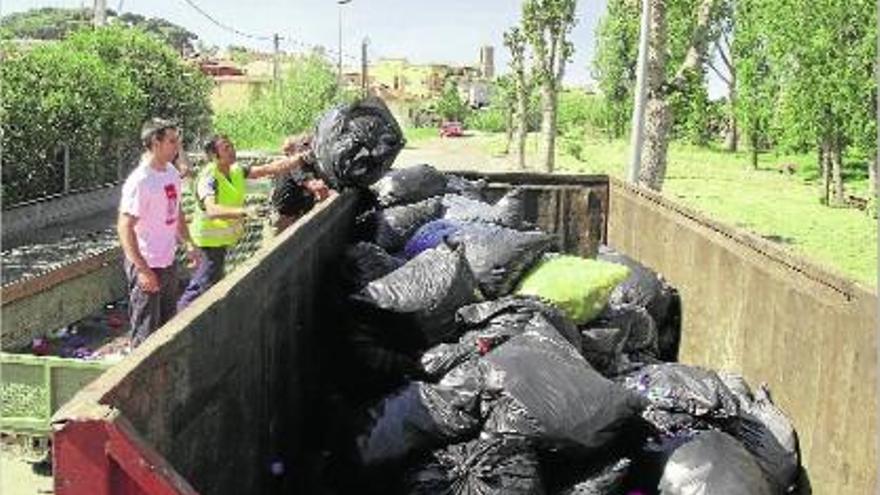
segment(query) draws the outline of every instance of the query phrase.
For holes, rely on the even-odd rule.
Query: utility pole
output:
[[[342,86],[342,60],[343,56],[342,51],[342,6],[348,4],[353,0],[337,0],[338,10],[338,67],[337,80],[340,87]]]
[[[637,64],[637,76],[634,107],[632,120],[631,153],[631,160],[627,175],[627,181],[633,184],[638,184],[641,165],[641,159],[644,136],[644,114],[647,97],[647,61],[648,41],[650,34],[650,0],[642,0],[642,13],[639,48]]]
[[[362,40],[361,51],[361,84],[362,88],[363,96],[367,96],[369,91],[368,84],[368,69],[367,46],[369,41],[366,37]]]
[[[94,0],[93,21],[94,26],[98,27],[106,25],[106,0]]]
[[[280,82],[280,71],[279,62],[280,52],[279,45],[280,37],[276,32],[273,36],[273,44],[274,48],[273,55],[273,83],[276,90],[278,89]]]

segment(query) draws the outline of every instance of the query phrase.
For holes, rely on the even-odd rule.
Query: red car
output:
[[[460,122],[450,121],[448,122],[444,122],[440,127],[439,133],[440,137],[461,137],[463,134],[463,130]]]

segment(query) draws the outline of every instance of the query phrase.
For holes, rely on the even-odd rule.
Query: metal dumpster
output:
[[[318,351],[320,338],[337,321],[333,301],[340,295],[334,279],[336,265],[351,231],[357,200],[355,193],[345,193],[323,204],[263,248],[250,260],[168,324],[124,361],[88,386],[54,416],[55,483],[58,494],[87,493],[312,493],[318,490],[310,476],[311,453],[324,419],[319,407],[322,390],[321,367],[331,358]],[[487,178],[499,190],[514,184],[528,186],[528,216],[546,230],[558,233],[570,252],[588,253],[603,241],[666,275],[682,293],[684,316],[681,361],[742,372],[751,383],[766,381],[800,432],[804,462],[816,493],[865,494],[876,490],[875,404],[876,358],[874,335],[877,302],[872,292],[783,252],[763,240],[715,222],[652,193],[604,177],[528,174],[493,174]],[[269,468],[281,458],[283,474]]]

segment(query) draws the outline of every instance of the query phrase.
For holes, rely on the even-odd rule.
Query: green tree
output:
[[[702,77],[702,72],[712,31],[711,26],[720,0],[701,0],[696,13],[696,17],[682,63],[674,69],[674,76],[669,76],[670,67],[666,64],[667,50],[666,28],[667,0],[651,0],[651,32],[648,44],[648,63],[647,72],[648,100],[646,106],[645,141],[643,147],[639,180],[640,184],[655,190],[661,191],[666,172],[667,154],[670,127],[673,120],[673,109],[668,98],[675,93],[684,92]]]
[[[306,56],[295,60],[276,91],[267,91],[253,101],[243,110],[221,113],[215,116],[214,124],[216,131],[228,135],[241,149],[276,148],[287,135],[308,130],[313,127],[317,117],[333,104],[349,97],[338,92],[335,70],[326,60],[318,56]]]
[[[788,0],[780,2],[748,0],[752,16],[738,20],[737,33],[764,32],[770,79],[778,86],[778,95],[772,111],[771,128],[773,142],[784,148],[802,150],[811,147],[817,148],[822,179],[824,201],[831,203],[844,201],[843,162],[848,150],[861,147],[871,149],[865,144],[873,140],[876,123],[873,102],[876,94],[874,78],[874,62],[877,31],[873,5],[866,0],[858,0],[844,4],[831,1]]]
[[[598,27],[596,40],[596,54],[592,70],[602,93],[607,123],[606,132],[612,137],[620,137],[627,133],[631,122],[633,97],[636,75],[636,65],[639,37],[639,22],[641,14],[641,2],[637,0],[609,0],[606,11]],[[681,80],[669,102],[671,109],[670,134],[676,138],[683,137],[698,143],[704,143],[711,132],[708,110],[708,95],[703,68],[699,67],[695,73]],[[698,18],[695,14],[699,6],[699,0],[666,0],[663,4],[668,22],[664,23],[665,45],[664,55],[668,60],[661,72],[670,80],[675,79],[679,67],[683,65],[690,48]],[[721,26],[726,20],[727,11],[720,10],[712,17],[710,38],[717,37]]]
[[[527,76],[525,64],[526,50],[526,40],[520,28],[514,27],[504,33],[504,43],[510,52],[511,56],[512,83],[515,100],[515,107],[513,112],[516,128],[515,134],[517,155],[517,164],[520,169],[525,169],[525,146],[528,129],[528,102],[532,84]]]
[[[534,76],[540,89],[542,110],[540,149],[545,170],[552,172],[554,168],[557,118],[558,96],[566,64],[572,57],[574,48],[568,36],[576,23],[575,11],[576,0],[524,0],[522,14],[522,25],[523,33],[531,48],[532,54]]]
[[[62,192],[63,188],[63,146],[68,147],[71,163],[71,187],[77,190],[118,180],[118,165],[137,138],[146,97],[128,78],[93,54],[74,50],[67,46],[56,44],[40,46],[21,54],[12,53],[0,66],[0,89],[3,160],[3,203],[7,205]]]
[[[48,7],[10,14],[0,18],[0,30],[5,38],[35,39],[46,40],[61,40],[71,33],[80,29],[91,26],[93,17],[90,9],[68,9]]]
[[[779,92],[776,80],[777,74],[772,71],[770,36],[773,35],[766,30],[771,27],[766,21],[766,0],[738,0],[736,6],[737,31],[731,51],[735,54],[735,70],[738,78],[737,97],[735,104],[737,118],[747,139],[753,168],[757,168],[759,150],[770,141],[771,125],[777,104]],[[788,133],[794,129],[782,130]]]
[[[445,83],[444,89],[436,103],[436,111],[443,119],[451,121],[464,121],[469,111],[469,107],[461,98],[458,90],[458,86],[455,81],[450,80]]]
[[[60,40],[81,29],[91,27],[93,19],[92,9],[71,9],[47,7],[11,14],[0,19],[0,31],[4,37],[11,38],[53,40]],[[126,27],[136,27],[155,35],[170,45],[179,53],[185,54],[193,51],[193,44],[198,38],[195,34],[178,25],[161,18],[152,18],[129,12],[118,15],[115,11],[108,9],[107,18],[109,24],[116,24]]]
[[[596,55],[594,59],[593,73],[603,97],[603,106],[608,119],[608,127],[606,131],[611,137],[620,138],[627,132],[632,112],[632,93],[636,78],[636,64],[639,32],[638,19],[639,14],[638,7],[639,3],[631,0],[608,0],[606,12],[597,27],[596,46]]]
[[[108,64],[115,67],[135,84],[146,97],[146,107],[138,110],[138,116],[143,120],[153,116],[173,119],[181,125],[188,143],[194,142],[206,136],[211,126],[211,111],[209,99],[212,82],[194,66],[187,64],[166,44],[141,30],[116,26],[109,26],[100,29],[80,31],[72,35],[65,44],[75,50],[95,54]]]

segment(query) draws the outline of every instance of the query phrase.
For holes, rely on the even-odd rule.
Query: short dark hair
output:
[[[176,123],[170,120],[159,118],[152,118],[147,120],[142,127],[140,136],[142,144],[145,149],[149,150],[154,139],[162,140],[168,130],[177,130],[178,126]]]
[[[206,142],[204,146],[204,150],[205,154],[209,157],[217,157],[218,152],[217,147],[218,143],[223,140],[231,142],[227,135],[221,134],[215,134]]]

